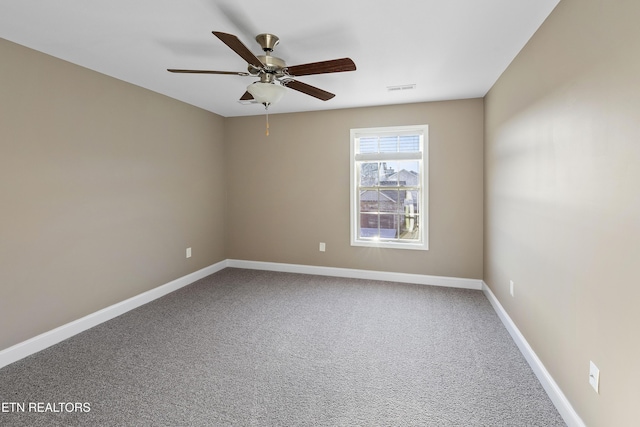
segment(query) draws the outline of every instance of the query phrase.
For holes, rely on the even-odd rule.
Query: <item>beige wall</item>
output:
[[[0,261],[0,350],[226,258],[224,241],[225,185],[223,132],[224,118],[0,39]],[[184,249],[190,245],[194,256],[187,260]]]
[[[228,177],[228,253],[230,258],[250,260],[400,272],[482,279],[482,251],[483,99],[466,100],[304,113],[270,115],[270,137],[265,137],[265,116],[226,118],[226,142]],[[349,132],[351,128],[372,127],[414,124],[429,124],[429,251],[377,249],[350,246],[349,221]],[[326,253],[318,252],[319,242],[326,242]]]
[[[485,280],[588,426],[637,426],[640,418],[640,288],[636,280],[640,263],[640,59],[640,1],[563,0],[485,98]],[[591,389],[588,380],[589,361],[593,360],[601,371],[600,396]],[[516,281],[515,298],[509,297],[509,280]]]

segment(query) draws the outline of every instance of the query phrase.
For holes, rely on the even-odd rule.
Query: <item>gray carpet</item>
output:
[[[64,406],[50,407],[61,412],[26,412],[0,413],[0,426],[96,425],[101,426],[565,426],[564,423],[481,291],[237,269],[226,269],[0,370],[0,402],[45,403],[88,402],[90,412],[65,412]]]

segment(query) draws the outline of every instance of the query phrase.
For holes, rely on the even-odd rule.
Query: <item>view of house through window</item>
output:
[[[426,230],[426,151],[427,125],[386,128],[351,129],[351,163],[352,167],[351,180],[351,245],[419,249],[427,249]]]

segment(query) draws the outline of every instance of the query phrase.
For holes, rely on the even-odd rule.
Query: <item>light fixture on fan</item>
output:
[[[265,132],[268,137],[269,134],[269,124],[268,109],[270,105],[279,101],[284,95],[286,91],[285,87],[273,82],[273,76],[270,74],[263,74],[260,81],[252,83],[247,87],[247,91],[254,100],[264,105],[266,113],[266,130]]]
[[[249,92],[257,102],[265,105],[266,109],[268,106],[277,102],[283,97],[287,89],[279,84],[262,82],[256,82],[251,84],[247,88],[247,92]]]

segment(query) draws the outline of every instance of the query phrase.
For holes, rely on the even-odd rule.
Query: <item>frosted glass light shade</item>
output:
[[[252,95],[254,99],[260,103],[274,104],[280,100],[284,95],[286,91],[286,87],[272,83],[255,82],[257,83],[250,84],[247,88],[247,91]]]

